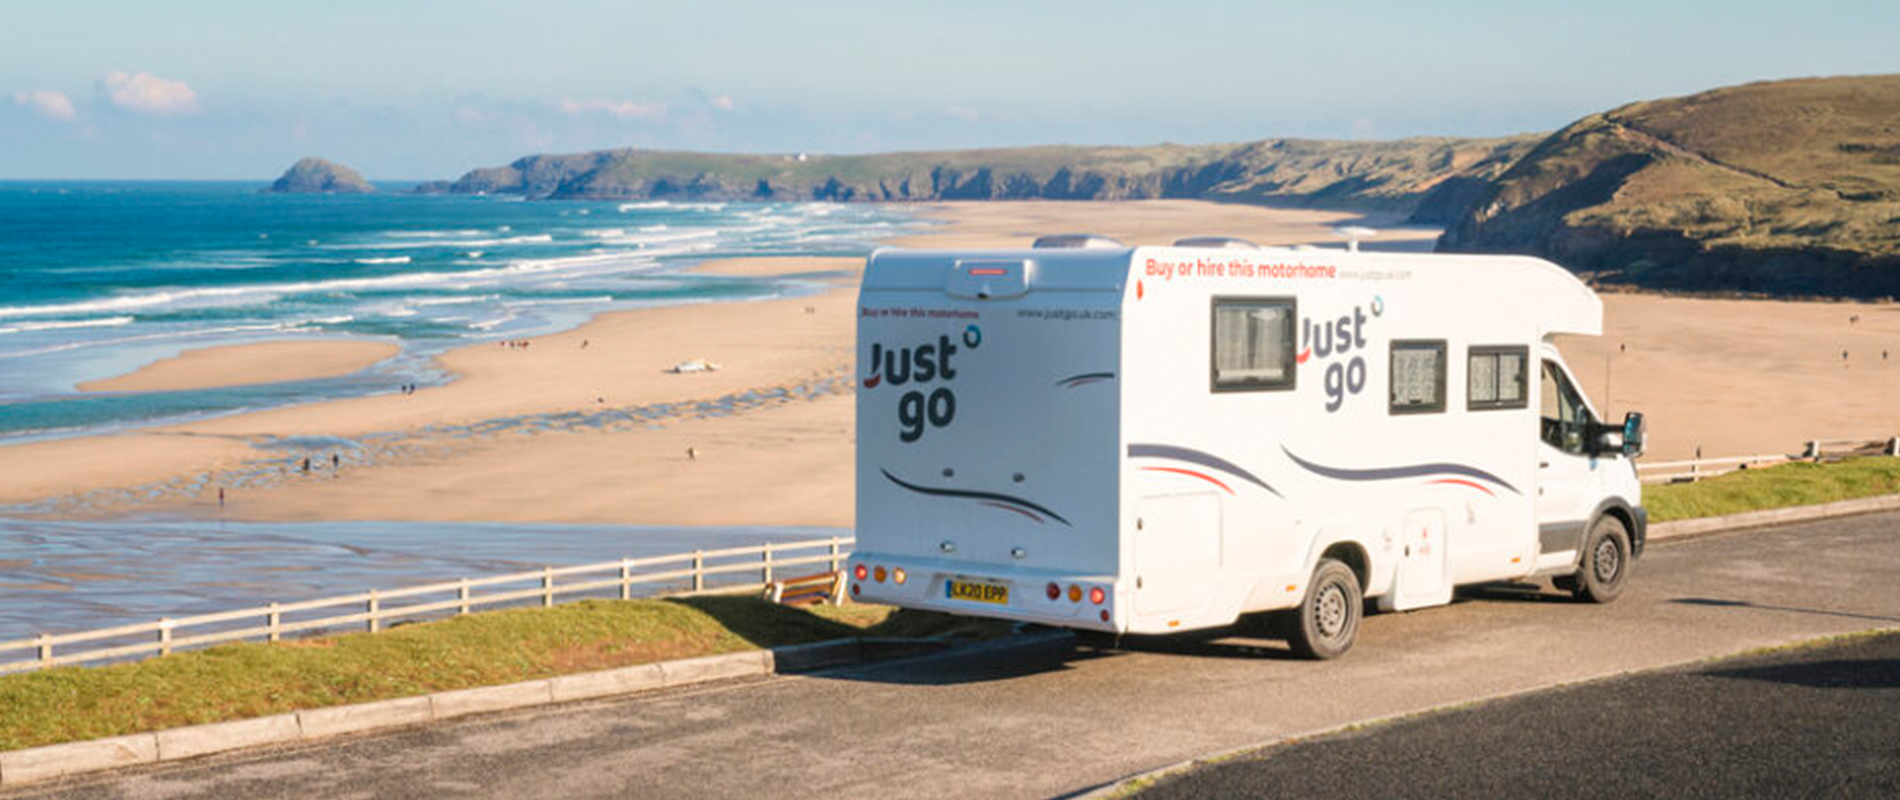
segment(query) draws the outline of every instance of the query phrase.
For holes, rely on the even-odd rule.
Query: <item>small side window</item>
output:
[[[1445,340],[1395,340],[1391,343],[1390,360],[1390,414],[1429,413],[1445,411],[1446,357],[1447,346]]]
[[[1527,380],[1528,348],[1508,346],[1473,346],[1468,353],[1468,384],[1467,407],[1471,410],[1521,409],[1528,406]]]
[[[1293,298],[1215,297],[1212,309],[1211,387],[1213,391],[1250,391],[1291,389],[1295,387],[1295,302]]]

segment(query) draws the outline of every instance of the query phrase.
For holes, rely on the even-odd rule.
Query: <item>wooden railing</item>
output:
[[[241,640],[279,641],[288,636],[336,631],[359,625],[373,634],[391,622],[467,614],[478,608],[510,604],[548,606],[589,596],[620,598],[734,593],[760,590],[772,584],[779,569],[824,564],[837,572],[855,540],[846,536],[820,540],[701,551],[514,573],[264,606],[113,627],[0,642],[0,674],[97,661],[133,659]],[[322,612],[342,608],[356,609],[348,613],[318,616]]]
[[[1900,437],[1883,440],[1851,439],[1809,440],[1800,454],[1772,454],[1701,459],[1698,447],[1698,458],[1663,462],[1638,462],[1636,466],[1641,480],[1646,483],[1668,483],[1689,482],[1737,471],[1798,461],[1818,461],[1848,457],[1877,455],[1900,456]]]

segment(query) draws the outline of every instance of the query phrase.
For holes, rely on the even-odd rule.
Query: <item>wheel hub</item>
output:
[[[1597,547],[1594,559],[1594,570],[1596,579],[1602,583],[1609,583],[1615,579],[1620,569],[1620,552],[1615,542],[1609,539],[1604,539]]]
[[[1317,599],[1314,611],[1316,627],[1322,638],[1329,639],[1337,638],[1345,629],[1348,610],[1344,593],[1337,585],[1328,585],[1321,592]]]

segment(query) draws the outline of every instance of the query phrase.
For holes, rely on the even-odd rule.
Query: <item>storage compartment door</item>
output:
[[[1211,492],[1144,497],[1137,504],[1134,558],[1136,581],[1135,611],[1142,615],[1190,611],[1203,607],[1211,598],[1221,575],[1221,512],[1219,498]]]
[[[1400,538],[1402,545],[1398,579],[1393,602],[1394,609],[1400,610],[1445,604],[1451,600],[1452,584],[1449,572],[1450,556],[1446,516],[1441,508],[1412,510],[1405,515]]]

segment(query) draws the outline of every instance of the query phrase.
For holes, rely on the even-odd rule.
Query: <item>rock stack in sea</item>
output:
[[[357,194],[371,193],[377,191],[358,172],[346,166],[315,157],[304,157],[298,161],[264,191],[271,193],[324,193]]]

